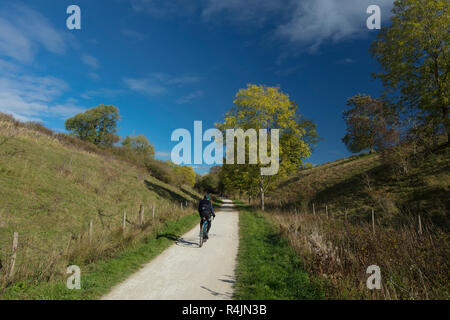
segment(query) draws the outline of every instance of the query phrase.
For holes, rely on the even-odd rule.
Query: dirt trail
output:
[[[199,225],[179,238],[177,242],[126,280],[112,289],[110,293],[101,298],[105,300],[126,300],[130,299],[157,300],[178,300],[191,299],[195,300],[212,299],[231,299],[233,292],[233,285],[235,281],[235,267],[239,243],[238,224],[238,212],[234,210],[233,205],[230,200],[224,200],[224,204],[220,210],[216,212],[216,217],[212,224],[208,241],[200,249],[198,244],[199,236]]]

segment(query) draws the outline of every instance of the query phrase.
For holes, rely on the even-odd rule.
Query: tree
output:
[[[173,171],[175,174],[177,178],[178,185],[180,186],[184,184],[188,185],[192,187],[196,184],[195,183],[196,174],[192,167],[188,166],[182,166],[174,165],[173,167]]]
[[[150,144],[147,138],[143,135],[137,135],[139,136],[132,137],[128,136],[124,139],[121,141],[123,147],[131,149],[139,154],[149,158],[154,158],[154,149],[153,145]]]
[[[347,126],[347,133],[342,140],[351,152],[356,153],[369,148],[371,154],[377,149],[384,147],[390,142],[390,137],[394,134],[394,129],[388,125],[393,123],[395,114],[391,112],[386,103],[379,99],[375,99],[369,96],[359,94],[348,99],[347,104],[350,108],[343,112],[343,118]]]
[[[274,175],[261,175],[260,168],[265,166],[259,156],[256,164],[248,164],[250,155],[246,152],[246,164],[224,164],[221,173],[222,182],[226,191],[236,190],[252,195],[257,192],[260,196],[262,210],[264,210],[264,198],[266,193],[275,187],[277,180],[302,166],[302,160],[310,156],[313,145],[318,141],[315,126],[311,121],[303,120],[297,112],[298,108],[294,101],[290,100],[288,95],[280,91],[280,88],[249,84],[246,89],[240,89],[234,101],[234,107],[226,114],[223,122],[216,125],[218,129],[224,132],[228,129],[256,130],[265,129],[269,130],[268,137],[272,129],[279,129],[279,171]],[[246,150],[249,150],[250,142],[245,140]],[[271,150],[270,140],[268,149]]]
[[[117,121],[120,120],[119,111],[115,106],[109,105],[100,105],[91,109],[90,109],[83,113],[79,113],[73,117],[66,120],[65,125],[66,129],[72,134],[83,140],[91,142],[97,145],[106,146],[110,146],[119,140],[119,138],[116,134],[117,130]]]
[[[424,124],[432,123],[435,129],[443,129],[450,143],[449,101],[450,83],[448,76],[450,65],[449,43],[450,33],[450,17],[448,0],[396,0],[394,4],[392,22],[390,26],[382,29],[378,36],[378,40],[374,42],[371,49],[372,53],[381,65],[383,72],[373,75],[377,78],[380,78],[386,88],[386,93],[392,95],[398,109],[405,109],[415,115],[415,110],[419,111],[418,115]],[[398,94],[398,98],[393,95]]]

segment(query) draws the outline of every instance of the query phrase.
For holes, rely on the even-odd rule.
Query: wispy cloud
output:
[[[102,88],[94,90],[90,90],[81,94],[80,97],[87,100],[91,99],[95,97],[108,98],[108,99],[116,97],[119,95],[127,93],[126,92],[126,90],[122,89],[121,89]]]
[[[195,99],[202,97],[204,95],[204,91],[200,90],[196,91],[195,91],[185,96],[181,97],[178,99],[176,101],[177,104],[185,104],[190,102]]]
[[[197,76],[186,75],[176,76],[171,75],[164,73],[151,73],[150,78],[154,79],[164,84],[169,85],[183,85],[192,84],[197,82],[201,80],[201,78]]]
[[[337,43],[346,40],[357,38],[368,34],[365,24],[367,17],[366,10],[369,5],[373,4],[380,5],[386,15],[392,7],[393,0],[343,0],[339,1],[331,0],[306,0],[297,2],[296,8],[293,12],[288,22],[282,24],[277,27],[276,34],[289,41],[306,47],[311,51],[315,51],[323,44],[327,42]]]
[[[100,78],[100,77],[97,73],[93,72],[89,72],[88,74],[88,78],[89,77],[93,80],[99,80]]]
[[[9,61],[4,60],[0,59],[0,70],[3,70],[3,72],[14,72],[18,70],[19,68],[17,65]]]
[[[155,157],[163,159],[169,159],[171,154],[169,151],[156,151],[155,153]]]
[[[312,52],[316,52],[324,43],[336,43],[365,36],[369,34],[365,24],[367,17],[366,9],[370,5],[379,5],[382,10],[383,21],[387,21],[394,0],[255,0],[205,0],[197,2],[180,0],[174,1],[152,0],[129,0],[135,12],[141,12],[160,17],[179,15],[199,14],[207,23],[221,21],[240,26],[248,32],[248,26],[263,27],[267,39],[268,34],[271,39],[293,45],[298,48]]]
[[[140,41],[146,40],[148,37],[146,34],[129,29],[123,29],[121,32],[121,34],[133,40]]]
[[[159,95],[164,93],[168,90],[163,86],[159,84],[155,83],[151,79],[145,78],[125,78],[124,81],[125,85],[130,89],[139,93],[152,96],[155,95]]]
[[[270,0],[229,0],[225,1],[221,0],[205,0],[202,12],[202,16],[206,21],[211,22],[218,18],[218,14],[224,20],[234,23],[257,26],[260,26],[267,22],[275,16],[279,18],[288,12],[292,1],[280,0],[276,1]]]
[[[337,60],[337,64],[349,64],[354,63],[357,61],[351,58],[345,58],[343,59],[342,59],[338,61]]]
[[[61,33],[55,29],[48,19],[38,12],[26,6],[17,4],[12,5],[4,4],[0,9],[0,55],[12,58],[23,63],[28,63],[32,62],[37,51],[41,47],[52,53],[61,54],[66,52],[67,44]]]
[[[182,16],[191,15],[195,13],[198,9],[201,2],[194,1],[178,0],[173,0],[169,1],[165,0],[130,0],[131,5],[133,10],[137,12],[144,12],[154,17],[173,16]]]
[[[64,81],[54,77],[46,76],[47,77],[24,75],[15,75],[6,73],[0,77],[0,112],[11,114],[20,120],[27,121],[43,121],[42,118],[54,117],[63,118],[74,114],[83,111],[84,109],[76,105],[74,100],[68,100],[64,103],[58,103],[57,100],[69,87]]]
[[[91,55],[84,54],[81,58],[83,63],[88,66],[94,69],[100,68],[99,67],[99,63],[97,59]]]
[[[181,87],[187,85],[193,84],[201,80],[200,77],[188,75],[174,76],[164,73],[151,73],[148,77],[140,78],[128,78],[122,79],[127,87],[132,90],[138,92],[142,94],[153,96],[164,94],[168,92],[172,87]]]

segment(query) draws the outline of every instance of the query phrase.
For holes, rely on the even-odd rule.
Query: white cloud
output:
[[[131,39],[138,41],[142,41],[147,39],[149,37],[145,34],[141,33],[134,30],[128,29],[124,29],[121,31],[122,35],[123,35]]]
[[[86,65],[90,66],[91,68],[96,69],[99,67],[99,63],[97,59],[94,57],[90,55],[84,54],[81,58],[83,63]]]
[[[88,74],[88,78],[89,77],[94,80],[99,80],[100,78],[100,77],[97,73],[93,72],[89,72]]]
[[[162,73],[151,73],[148,77],[140,78],[127,78],[123,79],[126,86],[130,89],[139,93],[152,96],[164,94],[168,92],[172,87],[179,87],[187,85],[194,84],[202,79],[199,77],[189,75],[173,76],[168,74]]]
[[[131,5],[133,10],[137,12],[144,12],[154,17],[171,16],[181,16],[194,14],[197,10],[200,4],[200,3],[196,1],[182,0],[170,0],[172,1],[164,0],[130,0]]]
[[[15,72],[20,69],[19,68],[18,66],[9,61],[4,60],[0,59],[0,70],[3,70],[3,72]]]
[[[40,46],[44,47],[48,51],[57,54],[61,54],[65,52],[67,45],[61,33],[55,29],[48,19],[38,12],[23,5],[4,5],[0,11],[0,55],[9,57],[21,62],[28,63],[32,62],[37,51]]]
[[[56,103],[55,100],[61,96],[68,88],[68,85],[62,80],[50,76],[45,77],[25,75],[6,74],[0,76],[0,112],[11,114],[18,119],[24,121],[42,121],[42,118],[53,117],[66,117],[85,110],[75,104],[75,101],[69,100],[64,103]]]
[[[224,14],[223,19],[236,23],[243,23],[246,25],[261,25],[266,22],[274,16],[284,15],[291,5],[291,0],[230,0],[225,1],[221,0],[206,0],[202,13],[202,17],[209,21],[212,21],[217,18],[217,14]]]
[[[369,5],[374,4],[379,5],[384,13],[383,19],[392,7],[393,0],[343,0],[339,1],[331,0],[306,0],[297,2],[297,7],[288,22],[278,26],[275,33],[293,43],[297,43],[309,48],[310,51],[315,51],[324,43],[330,41],[334,43],[367,35],[366,21],[368,17],[366,10]]]
[[[317,50],[322,45],[327,42],[335,43],[364,36],[369,34],[366,25],[367,15],[366,10],[369,5],[379,5],[382,10],[382,22],[387,23],[394,0],[281,0],[277,1],[269,0],[206,0],[202,15],[207,21],[214,21],[218,18],[222,17],[227,20],[241,24],[245,26],[254,25],[264,26],[268,28],[272,37],[299,46],[312,52]]]
[[[128,88],[139,93],[149,95],[158,95],[167,92],[167,90],[164,86],[152,82],[151,79],[145,78],[137,79],[139,78],[125,78],[124,82]]]
[[[158,17],[186,15],[195,15],[199,12],[205,22],[229,22],[240,27],[248,34],[250,26],[264,28],[264,35],[274,40],[278,40],[293,45],[296,49],[307,50],[311,52],[317,51],[326,42],[336,43],[361,37],[371,33],[366,27],[366,21],[368,17],[366,10],[369,5],[379,5],[382,11],[382,24],[387,23],[394,0],[216,0],[188,1],[178,0],[174,1],[154,0],[129,0],[134,11],[146,13]]]
[[[185,96],[179,98],[176,102],[178,104],[183,104],[188,103],[195,99],[202,97],[204,95],[204,91],[200,90],[196,91],[195,91]]]
[[[171,153],[168,151],[156,151],[155,153],[155,157],[164,158],[170,158]]]
[[[201,80],[201,78],[196,76],[185,75],[179,76],[173,76],[168,74],[162,73],[154,73],[150,75],[150,78],[154,79],[164,84],[169,85],[183,85],[192,84],[197,82]]]
[[[80,95],[81,98],[86,99],[90,99],[94,97],[109,98],[113,98],[121,94],[125,94],[126,92],[125,90],[121,89],[120,89],[101,88],[101,89],[94,90],[90,90]]]
[[[354,63],[357,61],[351,58],[345,58],[340,60],[336,63],[341,64],[349,64]]]

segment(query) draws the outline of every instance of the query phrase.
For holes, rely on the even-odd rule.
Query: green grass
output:
[[[54,281],[44,282],[20,281],[7,288],[0,297],[2,299],[33,299],[46,300],[50,299],[63,300],[97,299],[108,292],[115,285],[124,280],[143,265],[155,257],[172,244],[175,237],[180,236],[195,226],[198,222],[198,214],[194,214],[183,217],[176,221],[170,221],[166,225],[157,235],[149,235],[137,243],[128,247],[119,254],[107,260],[99,260],[89,265],[81,266],[81,283],[82,289],[78,290],[69,290],[66,286],[66,279],[59,279]]]
[[[449,198],[449,184],[450,148],[442,145],[429,154],[420,155],[423,159],[419,161],[410,161],[407,173],[400,174],[384,163],[382,157],[378,154],[355,156],[318,166],[311,169],[301,171],[286,179],[266,198],[267,208],[288,209],[296,208],[300,211],[312,212],[312,204],[315,204],[315,210],[324,214],[326,205],[332,215],[344,217],[346,210],[350,219],[355,222],[370,221],[372,207],[380,220],[381,217],[386,223],[400,225],[405,222],[405,217],[421,213],[422,217],[438,225],[448,227],[448,220],[445,213],[450,205]]]
[[[150,175],[148,171],[104,152],[87,151],[25,126],[16,126],[13,122],[3,119],[0,115],[0,299],[5,288],[10,293],[16,290],[27,293],[23,298],[33,298],[28,288],[30,283],[39,283],[39,288],[46,288],[41,283],[65,277],[66,266],[70,264],[85,265],[106,260],[128,250],[129,245],[153,234],[153,230],[168,223],[193,214],[199,195],[188,187],[181,189],[163,182]],[[8,279],[11,254],[11,245],[14,231],[19,233],[19,239],[14,278]],[[139,206],[144,205],[144,225],[139,226]],[[121,234],[122,216],[126,211],[126,237]],[[88,238],[89,221],[93,221],[92,242]],[[151,217],[153,205],[155,209],[155,218]],[[39,297],[44,297],[39,290]],[[191,206],[186,208],[186,202]]]
[[[324,295],[321,284],[318,280],[312,279],[305,270],[300,259],[276,230],[261,213],[255,212],[240,204],[240,247],[238,256],[237,279],[235,287],[235,299],[252,300],[280,300],[323,299]]]

